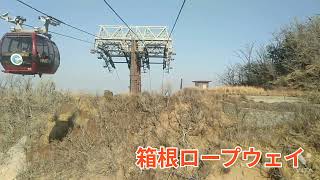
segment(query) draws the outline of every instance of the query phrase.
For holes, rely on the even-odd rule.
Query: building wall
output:
[[[196,82],[195,85],[197,87],[203,89],[208,89],[209,88],[209,84],[207,83],[200,83]]]

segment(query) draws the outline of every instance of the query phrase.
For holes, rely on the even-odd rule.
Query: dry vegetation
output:
[[[19,179],[155,179],[209,179],[215,177],[224,177],[223,173],[231,174],[239,168],[246,171],[242,166],[244,162],[239,161],[238,165],[228,171],[222,169],[221,163],[201,162],[199,168],[182,168],[178,169],[141,171],[135,165],[135,152],[138,146],[150,146],[158,148],[162,146],[175,146],[179,148],[198,148],[201,153],[217,153],[222,148],[232,148],[237,145],[247,148],[252,145],[266,153],[271,151],[289,153],[301,145],[305,150],[304,156],[307,161],[306,167],[295,170],[291,168],[291,164],[284,162],[285,166],[281,169],[266,169],[257,167],[255,171],[255,178],[290,179],[304,178],[309,179],[320,179],[320,113],[319,106],[310,103],[300,104],[277,103],[275,104],[257,103],[246,100],[245,94],[266,93],[261,89],[245,87],[231,88],[222,88],[209,91],[203,91],[192,89],[186,89],[171,96],[166,97],[155,94],[144,93],[138,96],[120,95],[113,96],[109,93],[104,96],[76,95],[56,91],[53,83],[42,83],[35,87],[28,80],[18,79],[7,79],[2,81],[0,89],[1,110],[0,117],[0,134],[1,142],[0,151],[4,152],[24,135],[28,136],[27,152],[28,168],[20,174]],[[290,112],[294,114],[294,118],[289,121],[278,122],[276,126],[265,126],[259,127],[246,117],[246,113],[256,111],[262,111],[278,113]],[[76,124],[73,129],[62,142],[57,141],[48,144],[48,136],[56,118],[63,121],[75,115]],[[255,121],[259,122],[259,115]],[[234,96],[236,91],[238,96]]]
[[[270,90],[259,87],[247,86],[220,86],[222,87],[218,87],[210,89],[210,91],[212,91],[217,94],[237,95],[259,96],[282,96],[297,97],[304,96],[304,92],[303,91],[288,89],[281,89],[281,88]]]
[[[11,75],[9,78],[0,80],[0,120],[0,136],[1,142],[0,147],[0,151],[4,152],[15,143],[23,136],[27,134],[31,136],[41,137],[43,128],[49,120],[48,117],[52,116],[56,111],[59,105],[71,101],[71,98],[66,94],[55,91],[55,85],[51,82],[40,83],[37,87],[34,87],[30,79],[15,78]]]
[[[253,44],[249,44],[243,49],[236,52],[236,56],[243,61],[241,63],[233,64],[228,67],[221,79],[225,84],[234,85],[241,85],[256,86],[268,88],[277,88],[281,87],[293,89],[306,90],[311,90],[320,91],[320,86],[319,82],[320,74],[320,55],[319,51],[320,47],[320,20],[319,16],[313,16],[302,22],[296,20],[290,24],[284,27],[278,32],[274,33],[274,38],[271,39],[270,43],[260,47]]]

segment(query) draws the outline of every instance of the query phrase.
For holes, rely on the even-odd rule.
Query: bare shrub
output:
[[[16,142],[20,138],[25,135],[30,136],[39,136],[39,133],[43,131],[43,125],[45,125],[48,120],[48,114],[53,114],[58,104],[68,99],[62,93],[55,91],[55,85],[51,82],[41,82],[35,88],[30,79],[26,79],[13,76],[9,76],[1,81],[1,86],[0,101],[3,102],[0,106],[0,132],[2,139],[0,147],[0,151],[4,152]]]

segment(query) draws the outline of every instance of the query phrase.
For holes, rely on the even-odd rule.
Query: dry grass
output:
[[[30,137],[36,136],[37,137],[43,136],[43,130],[51,116],[53,116],[60,104],[64,104],[66,102],[70,102],[70,98],[66,95],[55,90],[55,85],[51,82],[41,82],[35,88],[30,79],[17,78],[13,76],[10,76],[6,79],[1,80],[0,85],[0,120],[0,135],[1,141],[0,148],[0,152],[6,152],[7,149],[17,142],[22,136],[26,135]]]
[[[283,89],[267,90],[263,88],[258,87],[244,86],[220,86],[222,87],[218,87],[210,89],[210,91],[211,91],[218,94],[239,95],[243,95],[260,96],[285,96],[296,97],[301,96],[305,93],[304,92],[296,90]]]
[[[314,92],[310,92],[304,95],[305,98],[310,102],[314,104],[320,104],[320,93],[316,91],[312,91]]]
[[[269,171],[262,169],[261,179],[269,174],[269,178],[277,176],[293,179],[298,176],[309,178],[315,178],[320,177],[320,164],[319,160],[320,152],[319,146],[320,128],[319,124],[320,116],[319,109],[309,104],[305,104],[293,106],[289,104],[276,107],[271,108],[264,104],[251,102],[247,104],[239,97],[230,96],[230,92],[242,94],[265,93],[262,89],[243,87],[233,88],[223,88],[207,91],[192,89],[186,89],[168,97],[145,93],[139,96],[120,95],[112,96],[71,95],[57,92],[50,83],[34,88],[29,85],[6,85],[5,88],[0,88],[0,99],[9,102],[1,107],[1,123],[2,152],[13,144],[21,136],[26,134],[30,137],[27,149],[28,165],[27,170],[20,175],[19,179],[152,179],[205,179],[209,177],[215,177],[221,175],[221,163],[213,163],[201,162],[200,168],[182,168],[175,170],[155,170],[141,171],[134,165],[135,159],[135,152],[138,146],[151,146],[157,148],[161,146],[174,146],[180,148],[197,148],[202,153],[215,153],[222,148],[231,148],[239,144],[244,148],[254,146],[265,152],[273,151],[291,153],[295,147],[302,146],[306,153],[312,154],[311,158],[306,156],[308,166],[300,172],[292,170],[288,162],[284,169]],[[255,124],[244,120],[243,116],[239,115],[243,108],[247,107],[271,111],[275,108],[279,111],[289,110],[295,112],[296,117],[292,122],[283,123],[276,127],[257,128]],[[49,144],[45,141],[52,115],[75,111],[79,111],[76,128],[61,142],[56,142]],[[232,103],[237,115],[233,116],[225,113],[225,102]],[[24,94],[25,89],[29,89],[28,93]],[[27,127],[23,124],[28,122]],[[14,125],[14,129],[9,127]]]
[[[134,155],[138,146],[151,146],[155,147],[166,146],[176,146],[180,148],[198,148],[203,152],[219,144],[214,136],[218,137],[217,130],[220,126],[221,122],[221,107],[214,97],[205,99],[201,92],[186,91],[179,95],[171,97],[165,97],[158,95],[151,95],[146,93],[140,96],[130,96],[124,95],[109,97],[88,97],[80,98],[78,102],[80,111],[87,116],[88,121],[85,125],[75,129],[62,143],[54,143],[47,146],[36,144],[29,150],[30,166],[26,172],[21,175],[21,179],[45,177],[46,179],[67,178],[79,178],[100,176],[107,178],[124,179],[125,177],[131,179],[140,179],[144,178],[151,179],[155,178],[162,179],[172,177],[169,179],[177,179],[204,178],[209,175],[209,171],[202,172],[205,168],[210,169],[208,165],[204,165],[200,168],[159,171],[145,171],[141,173],[138,168],[134,166]],[[68,164],[67,169],[65,164]]]

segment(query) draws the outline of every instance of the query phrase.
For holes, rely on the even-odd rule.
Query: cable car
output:
[[[0,47],[0,61],[5,73],[19,74],[26,75],[32,75],[39,74],[40,76],[43,74],[54,74],[57,70],[60,64],[60,56],[59,51],[55,43],[45,36],[36,32],[12,32],[4,35],[1,40]]]
[[[59,51],[55,43],[51,40],[51,36],[48,32],[49,25],[56,26],[60,24],[59,21],[51,17],[42,16],[38,18],[45,23],[43,28],[36,28],[32,30],[26,30],[22,29],[23,23],[27,20],[20,16],[14,17],[16,18],[9,17],[8,13],[6,13],[2,15],[1,14],[0,18],[8,22],[12,23],[16,25],[10,32],[5,34],[2,38],[0,42],[0,62],[4,69],[5,73],[17,74],[26,75],[34,75],[39,74],[40,78],[44,74],[54,74],[57,70],[60,64],[60,56]]]

